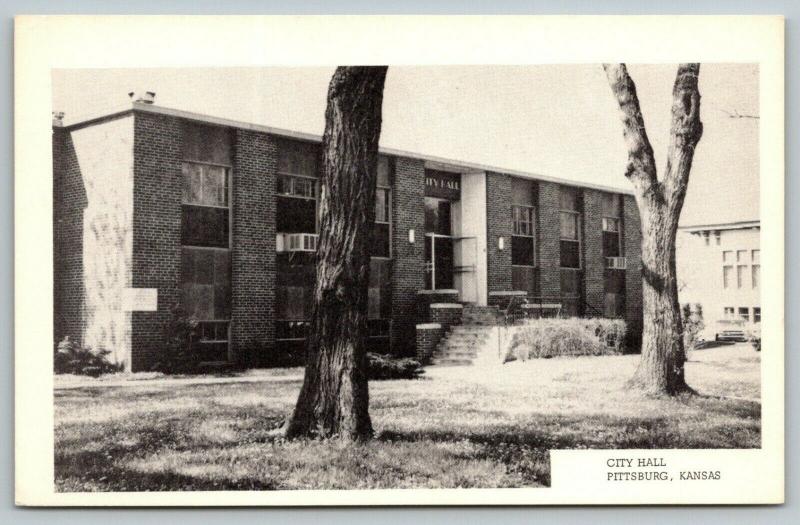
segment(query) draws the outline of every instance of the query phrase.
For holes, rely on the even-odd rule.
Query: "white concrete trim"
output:
[[[680,226],[679,229],[680,230],[692,233],[693,232],[710,231],[719,230],[717,231],[728,230],[759,228],[760,226],[760,220],[754,220],[750,221],[741,221],[737,222],[686,226]]]
[[[418,290],[416,294],[421,295],[446,294],[451,295],[458,295],[458,289],[438,289],[436,290]]]
[[[489,296],[527,296],[528,292],[519,290],[520,291],[493,291],[489,292]]]
[[[416,325],[416,329],[421,330],[425,330],[440,329],[442,328],[441,324],[437,323],[426,323],[422,324],[418,324]]]
[[[463,305],[459,303],[433,303],[429,305],[430,308],[443,309],[463,309]]]

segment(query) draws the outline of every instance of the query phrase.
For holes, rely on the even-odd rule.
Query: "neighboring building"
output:
[[[156,106],[149,97],[122,111],[69,125],[53,121],[55,341],[67,336],[93,347],[111,349],[113,358],[133,371],[147,369],[158,360],[166,326],[178,306],[201,321],[198,351],[204,361],[273,365],[300,361],[312,301],[319,193],[320,137],[200,115]],[[477,305],[506,305],[512,297],[525,297],[528,301],[560,305],[564,314],[625,318],[633,335],[641,329],[640,225],[633,196],[618,190],[382,148],[379,165],[369,299],[369,328],[374,348],[400,355],[414,355],[416,324],[428,320],[430,303],[471,303]]]
[[[720,224],[685,226],[679,229],[676,258],[678,267],[679,297],[681,304],[702,305],[705,328],[702,335],[706,340],[721,339],[743,339],[760,333],[761,314],[760,285],[760,222],[755,220]]]

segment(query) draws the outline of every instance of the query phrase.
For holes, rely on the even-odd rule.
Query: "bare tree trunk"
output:
[[[695,148],[701,137],[703,128],[700,119],[700,96],[698,88],[699,64],[679,64],[673,91],[672,120],[665,172],[662,181],[658,180],[652,148],[647,135],[634,83],[628,74],[624,64],[604,64],[604,68],[613,93],[618,101],[628,153],[626,176],[632,183],[641,218],[642,240],[643,316],[642,352],[640,362],[631,384],[649,393],[671,395],[690,390],[685,381],[684,368],[686,357],[683,342],[683,328],[678,301],[675,256],[675,245],[678,223],[685,196]]]
[[[320,198],[320,235],[317,254],[316,281],[312,320],[306,348],[306,368],[304,382],[293,414],[286,429],[287,437],[339,437],[356,440],[367,439],[373,434],[368,408],[368,388],[366,364],[367,318],[367,301],[370,259],[369,240],[374,217],[378,147],[381,125],[383,90],[387,67],[337,67],[329,86],[323,147],[323,180]]]

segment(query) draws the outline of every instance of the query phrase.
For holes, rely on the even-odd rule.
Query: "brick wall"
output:
[[[625,195],[623,201],[624,253],[627,259],[627,266],[625,278],[625,303],[626,313],[625,317],[628,324],[629,343],[628,350],[639,351],[641,342],[642,314],[642,287],[641,264],[641,224],[637,205],[633,196]]]
[[[452,326],[461,324],[462,320],[463,306],[458,303],[434,303],[430,305],[430,322],[440,324],[444,333]]]
[[[393,223],[392,251],[393,255],[392,286],[392,336],[391,341],[393,353],[397,355],[413,355],[416,338],[415,332],[417,291],[424,288],[424,162],[420,160],[398,157],[395,164],[392,219]],[[415,230],[415,243],[409,243],[409,229]]]
[[[60,128],[55,128],[52,135],[53,159],[53,252],[54,344],[68,335],[72,341],[83,342],[83,312],[84,296],[83,273],[83,211],[87,204],[87,198],[75,150],[69,132]]]
[[[423,290],[421,289],[416,291],[416,301],[415,305],[416,313],[414,318],[416,323],[427,322],[431,322],[431,314],[430,305],[437,303],[458,303],[459,299],[459,294],[457,290],[450,291],[436,290]]]
[[[503,174],[486,172],[487,232],[487,276],[488,292],[497,291],[510,291],[512,287],[511,239],[513,228],[511,212],[512,193],[511,180],[510,176]],[[499,236],[504,238],[504,249],[500,251],[498,241]]]
[[[275,196],[277,161],[277,146],[274,138],[266,134],[242,129],[236,131],[234,153],[232,215],[232,347],[234,359],[240,362],[264,362],[269,360],[269,353],[274,349],[275,283],[276,269],[275,232]]]
[[[555,183],[540,181],[539,186],[539,202],[537,207],[538,219],[537,241],[540,287],[542,296],[549,298],[560,297],[561,292],[560,273],[560,243],[559,198],[560,186]]]
[[[416,348],[415,357],[422,363],[428,363],[433,355],[436,348],[444,333],[442,326],[436,323],[416,325],[415,340],[416,338]]]
[[[600,316],[604,311],[605,275],[605,262],[603,254],[602,233],[602,200],[603,192],[591,189],[585,189],[583,193],[583,204],[584,208],[583,221],[584,280],[585,286],[585,299],[588,306],[585,310],[585,315]]]
[[[163,326],[170,319],[172,307],[180,302],[180,266],[181,256],[180,245],[182,182],[181,165],[181,120],[171,117],[142,112],[134,112],[134,185],[133,286],[139,288],[156,288],[158,292],[158,310],[153,312],[132,312],[132,367],[134,371],[147,369],[157,359],[159,349],[163,344]]]

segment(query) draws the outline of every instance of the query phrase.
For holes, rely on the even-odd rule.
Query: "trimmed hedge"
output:
[[[610,355],[618,355],[623,353],[626,330],[626,323],[620,319],[542,318],[527,321],[516,330],[511,341],[506,361],[565,356]]]

